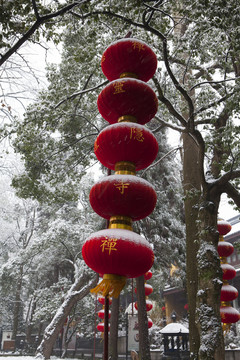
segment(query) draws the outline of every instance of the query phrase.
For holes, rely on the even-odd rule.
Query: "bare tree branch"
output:
[[[55,12],[47,14],[43,16],[40,16],[37,10],[36,4],[34,0],[33,2],[33,6],[36,18],[36,20],[34,23],[24,35],[8,50],[5,54],[1,56],[0,61],[0,66],[2,66],[4,62],[6,62],[24,43],[30,39],[30,38],[41,25],[46,22],[52,19],[63,15],[75,7],[90,1],[91,0],[83,0],[79,1],[76,1],[68,5],[64,6],[59,10]]]

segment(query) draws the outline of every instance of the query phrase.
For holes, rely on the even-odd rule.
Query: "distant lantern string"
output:
[[[152,273],[153,272],[149,271],[144,274],[145,285],[144,283],[144,287],[145,289],[146,305],[146,311],[148,312],[152,310],[153,306],[152,302],[149,299],[148,301],[148,297],[153,291],[153,290],[152,286],[146,283],[146,282],[152,278]],[[152,320],[148,317],[148,328],[151,328],[153,324]],[[138,311],[138,304],[136,301],[134,304],[135,309]],[[135,288],[135,293],[137,293],[137,288]]]
[[[150,86],[146,83],[155,73],[157,66],[157,60],[156,56],[149,46],[143,42],[132,38],[125,38],[112,43],[103,54],[101,64],[103,74],[111,81],[101,92],[98,97],[97,103],[100,114],[110,125],[101,131],[95,142],[94,149],[97,158],[107,168],[115,171],[114,175],[103,177],[92,187],[89,198],[91,206],[96,213],[109,221],[109,228],[91,234],[86,240],[82,249],[83,258],[87,265],[96,272],[103,275],[103,279],[91,292],[105,296],[118,297],[128,278],[134,278],[143,275],[153,266],[154,254],[151,246],[145,238],[132,231],[132,222],[145,218],[154,210],[157,199],[156,193],[152,185],[147,181],[136,176],[136,171],[146,168],[154,161],[158,152],[158,143],[151,131],[143,126],[156,115],[158,104],[157,98]]]
[[[229,285],[228,280],[232,280],[236,275],[236,271],[234,267],[227,263],[227,257],[233,253],[234,249],[232,244],[224,240],[223,236],[227,234],[231,231],[231,225],[226,221],[222,220],[218,220],[217,226],[219,234],[218,251],[220,258],[221,266],[223,274],[223,284],[221,290],[221,294],[220,298],[221,302],[220,308],[220,312],[223,329],[224,332],[227,332],[230,328],[232,323],[236,323],[239,319],[240,315],[236,309],[231,306],[230,302],[234,300],[238,297],[238,291],[234,286]]]

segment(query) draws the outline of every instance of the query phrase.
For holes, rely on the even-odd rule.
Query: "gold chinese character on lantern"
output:
[[[138,43],[140,42],[133,42],[133,47],[134,49],[138,49],[140,53],[141,50],[145,50],[144,44]]]
[[[102,252],[107,251],[108,251],[109,255],[110,255],[112,251],[117,251],[116,244],[117,246],[117,239],[115,238],[111,238],[105,237],[105,240],[102,240],[102,244],[101,246],[102,248]]]
[[[141,129],[133,127],[131,128],[130,139],[136,140],[140,142],[143,142],[144,140],[143,134]]]
[[[120,193],[123,194],[124,194],[124,190],[127,189],[130,184],[129,183],[125,183],[122,181],[119,183],[115,183],[114,185],[119,191],[120,189]]]
[[[113,94],[117,94],[125,92],[125,90],[123,88],[125,81],[120,81],[116,82],[113,84],[114,90]]]

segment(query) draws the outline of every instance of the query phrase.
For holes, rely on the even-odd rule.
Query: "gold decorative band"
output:
[[[135,175],[136,173],[136,165],[134,163],[126,161],[120,161],[115,164],[115,174],[118,175]]]
[[[130,72],[122,72],[124,73],[120,74],[119,78],[123,78],[127,77],[130,78],[134,78],[138,79],[138,75],[134,73]]]
[[[132,219],[130,217],[124,216],[111,216],[109,222],[109,228],[112,229],[116,228],[117,229],[123,229],[132,231]]]
[[[222,302],[221,301],[221,306],[226,307],[231,306],[231,303],[226,301]]]
[[[136,117],[129,115],[124,115],[118,118],[118,122],[133,122],[137,123],[137,121]]]
[[[219,241],[224,241],[223,235],[219,235]]]
[[[124,280],[127,278],[124,276],[122,276],[114,274],[104,274],[103,277],[104,280]]]

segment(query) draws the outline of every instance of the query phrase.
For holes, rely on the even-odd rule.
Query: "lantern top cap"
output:
[[[111,81],[116,79],[122,76],[128,76],[122,74],[131,74],[130,77],[135,77],[144,81],[148,81],[154,74],[156,70],[157,66],[157,58],[155,54],[151,48],[144,42],[135,38],[124,38],[113,42],[104,52],[102,57],[101,64],[102,70],[105,76]]]

